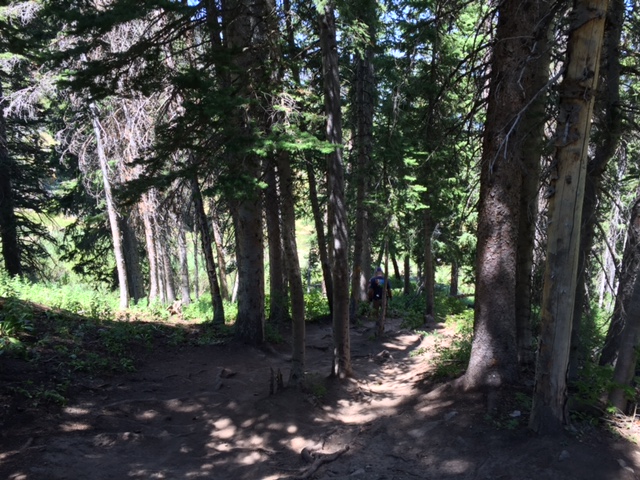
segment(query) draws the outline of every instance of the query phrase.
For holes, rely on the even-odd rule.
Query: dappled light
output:
[[[51,474],[75,478],[216,479],[243,480],[293,478],[310,467],[306,458],[326,461],[322,475],[347,477],[358,471],[367,478],[393,471],[397,478],[465,478],[481,467],[487,472],[499,472],[505,461],[514,463],[510,469],[520,469],[518,462],[527,462],[525,438],[505,444],[473,395],[463,402],[447,389],[448,384],[430,383],[428,375],[434,371],[433,354],[455,333],[445,324],[429,333],[400,329],[401,319],[390,318],[383,339],[373,338],[375,324],[371,319],[351,328],[355,377],[339,381],[327,378],[330,362],[331,324],[311,324],[308,329],[307,372],[302,390],[286,389],[275,394],[269,394],[269,370],[289,368],[287,348],[277,345],[274,351],[233,344],[185,346],[145,353],[138,370],[117,377],[82,379],[85,389],[60,411],[59,421],[39,424],[41,432],[37,437],[14,435],[14,447],[3,449],[0,471],[6,479],[49,480]],[[514,452],[508,460],[492,457],[499,448]],[[29,467],[20,466],[27,453]],[[583,461],[578,450],[571,451]]]

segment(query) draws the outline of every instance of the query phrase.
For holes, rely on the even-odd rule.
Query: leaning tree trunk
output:
[[[574,305],[579,253],[581,218],[587,172],[587,157],[594,98],[596,92],[605,19],[608,0],[576,0],[568,40],[566,73],[560,88],[560,107],[556,141],[556,162],[549,191],[551,195],[546,266],[544,276],[542,308],[542,325],[536,367],[536,378],[529,426],[537,433],[551,433],[559,431],[569,422],[567,407],[567,372],[571,339],[572,317]]]
[[[197,178],[193,177],[191,180],[191,188],[197,226],[200,232],[201,244],[204,257],[211,296],[213,311],[213,325],[224,325],[225,321],[224,312],[224,308],[218,284],[216,272],[216,268],[211,245],[211,236],[199,184]]]
[[[344,200],[344,170],[342,154],[342,124],[340,98],[340,83],[334,9],[333,1],[328,1],[319,13],[320,31],[320,45],[322,53],[325,109],[326,115],[326,140],[334,146],[333,152],[327,156],[328,222],[331,235],[331,250],[333,290],[333,328],[334,350],[331,375],[342,378],[352,376],[349,329],[349,309],[348,222]]]
[[[613,365],[616,360],[621,343],[623,330],[628,312],[630,299],[637,278],[640,274],[640,187],[638,187],[635,201],[631,209],[628,231],[622,259],[620,263],[620,275],[614,308],[599,362],[600,365]]]
[[[216,254],[218,262],[217,264],[219,271],[219,286],[222,299],[227,300],[231,299],[227,278],[226,262],[223,245],[223,238],[220,227],[220,220],[215,205],[212,205],[211,214],[211,224],[214,244],[216,249]]]
[[[582,318],[585,307],[587,269],[595,234],[595,227],[598,221],[596,212],[604,173],[607,166],[615,154],[621,135],[622,116],[619,110],[620,94],[620,45],[625,9],[624,0],[612,0],[608,13],[608,19],[604,39],[601,70],[603,86],[599,90],[599,94],[594,107],[598,137],[593,158],[588,163],[582,215],[581,240],[575,301],[573,315],[572,337],[569,370],[569,380],[573,382],[578,381],[578,374],[588,356],[588,346],[581,343]]]
[[[21,257],[20,249],[18,241],[17,221],[15,212],[14,195],[12,184],[12,175],[15,167],[8,152],[7,143],[6,120],[4,111],[5,103],[2,86],[0,82],[0,238],[2,245],[2,253],[5,269],[10,276],[17,276],[22,274]]]
[[[103,184],[105,195],[105,200],[111,231],[120,292],[120,309],[123,310],[127,308],[129,304],[129,291],[122,237],[117,213],[109,179],[109,174],[107,160],[102,139],[102,128],[100,124],[97,108],[94,102],[90,102],[89,106],[96,143],[96,148],[99,162],[103,178]]]
[[[628,399],[627,391],[632,389],[632,382],[635,375],[638,356],[638,347],[640,347],[640,276],[636,276],[635,282],[628,306],[623,315],[624,321],[624,327],[622,331],[620,348],[614,371],[613,382],[615,386],[609,395],[609,402],[620,411],[625,413]]]

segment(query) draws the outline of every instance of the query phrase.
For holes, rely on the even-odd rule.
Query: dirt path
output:
[[[262,479],[307,478],[330,479],[550,479],[631,480],[640,470],[638,447],[611,435],[584,427],[560,438],[538,438],[526,430],[526,411],[518,418],[510,405],[499,405],[501,411],[488,416],[482,396],[455,395],[445,386],[436,387],[423,380],[430,367],[429,358],[438,335],[423,337],[400,328],[400,320],[390,320],[387,333],[381,341],[374,340],[372,322],[351,329],[352,352],[355,378],[343,383],[326,380],[331,361],[331,325],[311,324],[307,336],[307,366],[310,373],[306,393],[288,390],[270,394],[271,369],[288,374],[288,346],[260,350],[236,345],[179,348],[149,354],[135,374],[87,382],[60,415],[44,418],[25,418],[23,422],[7,422],[0,438],[0,479],[22,480],[87,479]],[[430,353],[412,356],[419,349]]]

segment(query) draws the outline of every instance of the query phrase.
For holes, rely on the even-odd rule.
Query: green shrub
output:
[[[466,370],[470,357],[473,335],[473,313],[470,309],[458,314],[448,316],[445,324],[455,326],[455,333],[450,343],[446,345],[441,342],[436,343],[436,355],[432,362],[435,367],[434,376],[437,379],[445,379],[458,377]]]
[[[314,290],[305,294],[305,314],[307,320],[312,320],[328,316],[330,313],[328,301],[322,292],[318,290]]]
[[[19,335],[33,329],[31,324],[33,313],[29,307],[14,297],[6,298],[2,309],[0,312],[0,354],[3,352],[12,348],[21,348],[21,343],[19,339]]]

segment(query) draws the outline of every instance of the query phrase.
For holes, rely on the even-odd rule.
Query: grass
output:
[[[227,342],[229,330],[208,328],[206,323],[187,325],[171,325],[164,305],[154,305],[150,307],[135,306],[121,315],[117,310],[118,299],[115,294],[78,287],[35,284],[19,279],[0,276],[0,354],[3,358],[3,374],[12,380],[0,385],[0,397],[5,403],[12,402],[33,407],[45,404],[65,404],[69,385],[78,383],[80,378],[118,374],[135,371],[139,359],[151,350],[162,346],[177,347],[188,343],[200,345]]]
[[[450,342],[438,341],[435,347],[436,355],[432,361],[435,367],[434,374],[434,379],[448,379],[458,377],[466,371],[470,357],[473,334],[473,312],[469,310],[462,313],[447,315],[445,323],[448,326],[453,327],[455,332],[453,337]]]
[[[123,312],[118,310],[119,299],[116,293],[84,287],[49,283],[34,283],[0,274],[0,356],[11,360],[17,371],[5,371],[14,381],[0,386],[0,399],[18,397],[32,407],[48,403],[65,404],[68,386],[83,376],[111,375],[135,371],[139,358],[153,349],[167,347],[178,348],[182,345],[215,345],[227,342],[233,333],[232,329],[237,313],[237,305],[225,301],[226,326],[211,325],[213,314],[210,295],[205,295],[183,309],[182,322],[178,325],[172,322],[164,304],[135,305]],[[305,296],[308,321],[330,314],[326,300],[320,292]],[[281,333],[267,324],[268,341],[276,343],[283,341]]]

